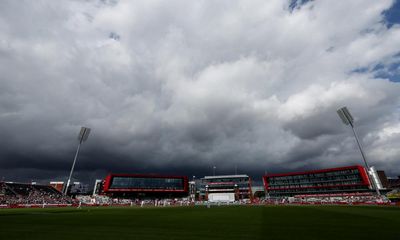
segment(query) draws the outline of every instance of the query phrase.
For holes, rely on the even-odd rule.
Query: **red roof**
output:
[[[264,176],[267,177],[273,177],[288,176],[299,175],[303,175],[317,173],[321,173],[338,171],[352,169],[358,169],[363,166],[359,165],[353,165],[355,166],[350,166],[334,168],[323,169],[306,171],[300,172],[279,173],[277,174],[268,174]]]

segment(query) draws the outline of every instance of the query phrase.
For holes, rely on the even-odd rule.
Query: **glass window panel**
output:
[[[114,177],[111,184],[110,188],[129,188],[152,189],[168,189],[173,190],[184,189],[184,183],[183,179],[173,178],[149,178],[129,177]]]

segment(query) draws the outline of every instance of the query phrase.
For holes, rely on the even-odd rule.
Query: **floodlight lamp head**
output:
[[[90,128],[83,127],[82,126],[79,134],[78,139],[81,142],[83,142],[87,140],[91,130]]]
[[[343,122],[343,123],[347,125],[351,124],[352,125],[354,120],[352,116],[348,110],[347,107],[343,107],[339,109],[338,108],[337,112],[339,116]]]

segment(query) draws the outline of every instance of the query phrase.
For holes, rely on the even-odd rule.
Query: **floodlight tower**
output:
[[[74,169],[76,161],[78,157],[81,144],[88,139],[89,134],[91,130],[90,128],[82,127],[81,128],[78,138],[79,142],[76,153],[74,159],[69,176],[67,183],[64,190],[64,195],[66,195],[70,184],[71,179]]]
[[[370,172],[371,170],[368,163],[364,152],[360,141],[354,127],[354,119],[347,108],[348,107],[343,107],[339,109],[338,108],[337,112],[339,116],[345,125],[350,125],[355,137],[357,143],[365,165],[366,166],[369,179],[378,196],[380,196],[380,192],[376,183],[375,182],[374,177]]]

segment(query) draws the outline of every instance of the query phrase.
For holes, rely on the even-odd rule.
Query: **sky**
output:
[[[0,179],[10,181],[36,181],[65,180],[68,176],[78,142],[77,138],[81,125],[92,129],[88,140],[82,144],[73,179],[89,183],[110,173],[156,173],[195,176],[211,175],[215,165],[217,174],[247,173],[257,181],[264,174],[306,170],[362,164],[362,159],[350,128],[342,123],[335,110],[346,105],[355,117],[355,124],[370,164],[392,176],[400,174],[400,2],[391,0],[308,1],[258,0],[223,0],[219,1],[155,0],[144,1],[92,0],[57,1],[49,0],[24,1],[2,0],[0,8]]]

